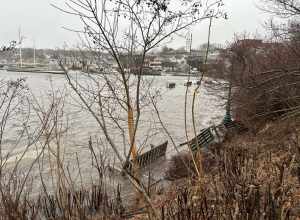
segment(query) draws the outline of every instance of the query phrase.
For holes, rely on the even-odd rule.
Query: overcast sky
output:
[[[24,42],[24,47],[32,47],[34,39],[37,48],[51,48],[62,47],[65,41],[69,46],[76,45],[78,38],[75,34],[62,28],[63,26],[70,27],[80,27],[80,23],[76,17],[68,16],[60,12],[49,4],[59,0],[0,0],[0,45],[7,44],[10,40],[18,38],[18,30],[21,26],[22,34],[27,37]],[[264,34],[263,24],[270,16],[262,12],[256,7],[256,3],[260,0],[224,0],[226,10],[229,16],[228,20],[221,19],[213,22],[212,35],[212,42],[223,44],[233,39],[234,33],[240,33],[246,31],[255,34],[257,33]],[[206,41],[207,37],[207,21],[193,28],[193,46],[195,47]],[[185,46],[185,39],[177,40],[171,44],[176,47]]]

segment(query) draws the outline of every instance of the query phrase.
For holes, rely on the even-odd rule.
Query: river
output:
[[[49,98],[51,93],[61,94],[65,97],[63,110],[62,127],[69,128],[62,136],[60,140],[64,157],[69,164],[71,160],[73,169],[76,169],[75,161],[79,161],[81,168],[85,174],[90,172],[91,157],[88,147],[88,143],[90,136],[94,140],[104,140],[103,133],[99,126],[89,112],[84,110],[81,105],[78,97],[70,87],[64,75],[57,75],[41,73],[9,72],[0,69],[0,80],[15,80],[24,77],[29,96],[35,97],[35,101],[46,108],[49,103]],[[186,87],[184,84],[188,78],[184,76],[144,76],[145,81],[153,81],[152,86],[156,89],[159,94],[157,101],[161,118],[169,132],[177,144],[185,141],[184,116],[184,110]],[[218,124],[224,118],[224,106],[217,93],[211,92],[207,89],[207,85],[215,80],[208,78],[204,78],[203,84],[196,96],[195,112],[196,126],[198,131],[212,124]],[[150,144],[157,145],[169,139],[158,120],[155,111],[149,107],[142,111],[140,123],[137,138],[137,146],[145,146],[143,150],[149,148]],[[11,128],[4,138],[2,149],[7,152],[11,150],[10,143],[14,143],[18,133],[17,123],[13,120],[8,129]],[[191,138],[193,136],[191,116],[191,102],[197,78],[191,77],[193,84],[188,90],[187,94],[188,132]],[[36,144],[29,148],[23,158],[24,164],[30,164],[37,156],[42,144]],[[123,141],[118,130],[114,130],[112,125],[110,132],[115,142],[120,147],[120,151],[124,157]],[[101,145],[106,156],[111,162],[115,159],[114,154],[110,147],[103,141]],[[20,143],[8,161],[15,161],[26,149]],[[83,75],[79,73],[72,73],[71,75],[81,81],[88,87],[89,83]],[[167,157],[175,153],[170,141],[167,152]],[[172,82],[176,83],[176,87],[172,89],[165,88],[168,82]],[[32,121],[35,121],[34,116],[32,116]]]

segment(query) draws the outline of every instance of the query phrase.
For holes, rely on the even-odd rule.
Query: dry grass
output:
[[[299,115],[300,103],[300,78],[299,55],[297,51],[300,47],[299,42],[285,42],[259,43],[241,39],[234,42],[227,51],[230,54],[228,59],[231,60],[231,67],[229,79],[232,83],[233,88],[232,99],[232,106],[235,117],[242,121],[251,129],[255,129],[265,124],[265,122],[275,120],[281,117],[289,117]]]
[[[164,219],[256,219],[297,219],[300,215],[300,179],[298,171],[300,166],[299,159],[299,154],[300,140],[298,136],[300,134],[298,121],[281,122],[271,123],[260,131],[258,135],[254,135],[249,133],[226,140],[222,147],[215,145],[211,149],[214,154],[214,162],[206,173],[204,185],[200,186],[197,182],[191,182],[189,178],[182,180],[184,188],[177,189],[177,195],[172,194],[168,196],[163,206],[161,206]],[[204,155],[204,161],[213,159]]]
[[[122,200],[118,197],[112,199],[101,185],[97,186],[94,186],[89,189],[81,189],[75,192],[70,190],[66,191],[60,190],[55,194],[49,195],[42,194],[34,200],[27,197],[25,197],[18,201],[15,200],[12,195],[7,192],[2,194],[1,197],[2,204],[0,206],[0,210],[1,220],[8,220],[47,219],[58,219],[62,220],[69,219],[122,219],[121,217],[125,210],[122,204]]]

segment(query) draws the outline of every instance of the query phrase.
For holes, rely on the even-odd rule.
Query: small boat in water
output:
[[[172,82],[168,82],[167,84],[167,88],[171,89],[175,88],[176,84],[177,83]]]
[[[61,70],[39,70],[41,71],[37,71],[37,73],[42,73],[57,74],[65,74],[65,72]]]
[[[185,81],[184,86],[190,87],[191,85],[192,87],[192,82],[190,81],[186,82]]]
[[[144,67],[143,70],[142,74],[143,76],[147,75],[154,76],[161,76],[161,71],[148,67]],[[138,75],[139,73],[139,68],[132,68],[127,72],[134,74],[134,75]]]

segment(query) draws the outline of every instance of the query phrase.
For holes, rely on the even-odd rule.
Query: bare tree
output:
[[[0,202],[1,200],[0,211],[1,215],[7,218],[20,217],[23,215],[22,211],[23,201],[28,199],[31,196],[33,184],[36,188],[38,185],[38,181],[32,179],[37,173],[36,165],[43,155],[46,148],[55,137],[53,132],[58,124],[55,120],[57,117],[57,111],[62,105],[54,99],[46,107],[42,109],[40,105],[34,98],[27,87],[23,78],[12,81],[2,80],[0,86],[0,159]]]
[[[299,15],[300,13],[300,1],[298,0],[263,0],[260,7],[263,10],[281,17],[284,18],[288,18]]]
[[[133,161],[137,156],[138,148],[136,143],[138,130],[140,124],[140,120],[143,108],[151,103],[151,99],[147,99],[147,85],[143,77],[148,53],[154,48],[171,39],[173,35],[185,30],[205,19],[213,17],[219,17],[223,16],[221,9],[223,4],[220,0],[194,1],[177,1],[135,0],[117,1],[96,0],[92,1],[88,0],[71,0],[65,2],[66,7],[60,6],[54,6],[68,14],[78,16],[84,26],[84,30],[72,30],[84,34],[83,38],[87,40],[86,45],[91,51],[96,51],[97,60],[99,65],[105,71],[96,76],[89,76],[93,85],[88,87],[80,85],[79,81],[74,81],[71,75],[63,65],[62,66],[66,73],[68,81],[71,86],[76,92],[86,108],[96,120],[102,130],[104,135],[120,162],[125,165],[128,162],[131,154]],[[125,146],[128,144],[125,162],[120,152],[120,148],[114,140],[110,131],[112,125],[119,130],[119,134],[126,137]],[[111,69],[114,64],[116,69]],[[123,61],[125,56],[126,62]]]

